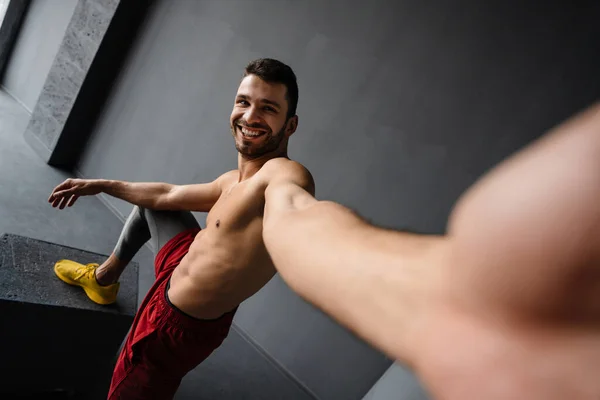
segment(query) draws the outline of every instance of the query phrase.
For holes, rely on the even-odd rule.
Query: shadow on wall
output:
[[[5,68],[12,50],[23,20],[28,8],[30,0],[0,0],[0,85],[2,82]]]

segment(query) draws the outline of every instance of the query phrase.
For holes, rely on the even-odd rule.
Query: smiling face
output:
[[[287,140],[295,131],[297,124],[297,115],[287,119],[288,103],[286,96],[287,90],[285,85],[280,83],[269,83],[254,75],[248,75],[242,81],[238,89],[230,119],[231,131],[235,141],[236,148],[241,155],[249,159],[257,158],[267,154],[285,152],[287,145]]]

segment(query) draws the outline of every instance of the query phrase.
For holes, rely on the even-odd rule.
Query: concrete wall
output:
[[[305,2],[260,0],[201,1],[160,1],[120,78],[79,168],[84,176],[140,181],[205,182],[236,166],[236,156],[228,128],[228,118],[243,66],[252,59],[266,56],[280,59],[294,67],[300,83],[299,129],[290,142],[290,156],[305,164],[315,175],[318,198],[335,200],[355,208],[372,221],[392,227],[408,227],[426,232],[443,232],[449,211],[460,194],[487,169],[570,114],[597,98],[599,91],[597,45],[597,2],[587,7],[547,4],[539,9],[521,2],[453,2],[373,1]],[[242,306],[235,323],[307,387],[323,399],[361,399],[389,366],[391,362],[291,293],[277,277],[269,285]],[[125,216],[129,205],[113,199],[112,206]]]
[[[6,90],[31,112],[34,108],[59,47],[78,0],[32,0],[10,59],[2,84]]]

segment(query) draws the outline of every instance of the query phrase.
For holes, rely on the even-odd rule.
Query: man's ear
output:
[[[286,132],[286,136],[290,136],[296,131],[298,124],[298,117],[299,116],[295,115],[289,119],[287,123]]]

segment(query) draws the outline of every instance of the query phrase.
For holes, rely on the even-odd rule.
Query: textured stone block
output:
[[[41,393],[59,389],[76,394],[74,398],[89,399],[100,399],[105,398],[113,366],[120,347],[132,323],[137,305],[138,266],[134,263],[127,268],[121,279],[121,287],[116,304],[108,306],[100,306],[90,301],[81,288],[65,284],[54,275],[53,266],[57,260],[65,258],[87,263],[100,263],[108,256],[20,236],[7,234],[0,237],[0,368],[1,373],[0,398],[11,396]]]
[[[53,150],[71,112],[85,79],[114,15],[120,0],[79,0],[55,59],[47,77],[46,82],[35,107],[25,135],[36,136],[49,151]],[[46,154],[39,154],[46,159]]]

